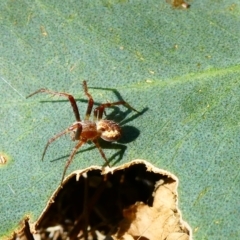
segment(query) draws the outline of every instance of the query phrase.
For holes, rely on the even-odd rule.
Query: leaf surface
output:
[[[59,184],[65,163],[74,145],[69,136],[64,137],[50,145],[43,162],[40,161],[45,144],[49,138],[71,125],[75,120],[69,102],[63,98],[40,94],[25,100],[26,96],[42,87],[57,91],[64,91],[73,94],[77,100],[82,119],[86,111],[87,101],[82,89],[82,81],[86,79],[96,104],[117,101],[122,98],[143,114],[138,115],[120,106],[123,118],[121,122],[125,133],[121,142],[115,145],[108,144],[104,150],[112,165],[118,165],[137,158],[145,159],[158,167],[174,173],[180,179],[179,194],[179,203],[184,219],[192,226],[195,239],[240,239],[239,220],[240,178],[239,174],[240,134],[239,120],[240,116],[240,75],[239,56],[240,22],[240,4],[230,0],[222,1],[193,1],[190,9],[186,10],[175,9],[164,1],[109,0],[95,1],[34,1],[23,1],[4,1],[0,3],[1,38],[0,53],[1,134],[0,143],[0,154],[8,159],[8,164],[0,167],[0,234],[0,238],[12,232],[24,216],[30,215],[32,222],[37,219],[52,193]],[[102,165],[103,161],[98,151],[91,145],[85,145],[75,157],[67,172],[93,165]],[[122,149],[121,144],[126,146],[123,156],[118,159],[118,151]],[[113,116],[114,120],[119,116]]]

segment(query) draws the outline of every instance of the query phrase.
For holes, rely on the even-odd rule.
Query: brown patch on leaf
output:
[[[163,239],[168,240],[179,239],[183,240],[191,239],[191,230],[187,223],[183,221],[177,203],[178,198],[177,193],[178,179],[172,174],[164,170],[155,167],[149,163],[143,160],[135,160],[131,162],[115,168],[104,168],[95,166],[82,170],[75,171],[67,177],[63,184],[63,188],[59,187],[49,200],[48,204],[37,221],[32,225],[32,229],[36,230],[38,235],[39,239],[53,239],[49,236],[57,236],[58,239],[108,239],[159,240]]]
[[[173,6],[173,7],[186,9],[190,7],[191,5],[186,2],[183,0],[165,0]]]
[[[0,164],[5,164],[7,161],[6,157],[2,155],[0,155]]]
[[[9,158],[10,159],[8,155],[2,152],[0,152],[0,167],[1,165],[5,165],[9,162]]]
[[[48,34],[44,26],[42,24],[40,27],[41,34],[45,37],[49,35]]]

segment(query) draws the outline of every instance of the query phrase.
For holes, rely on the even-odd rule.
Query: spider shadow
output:
[[[133,141],[140,135],[140,131],[136,128],[132,126],[128,125],[124,125],[129,122],[130,122],[145,113],[148,109],[149,108],[145,108],[140,112],[138,112],[129,118],[126,119],[127,115],[133,110],[128,109],[125,111],[120,111],[120,107],[113,107],[112,106],[113,110],[110,114],[106,115],[107,120],[108,119],[114,119],[114,121],[118,122],[121,127],[122,131],[122,137],[116,142],[108,142],[101,139],[101,138],[98,140],[100,145],[103,150],[106,149],[110,149],[119,150],[110,157],[106,156],[112,167],[113,166],[117,164],[117,163],[121,161],[127,148],[125,144],[129,143]],[[75,154],[77,155],[81,153],[89,151],[94,150],[94,149],[98,151],[95,145],[89,147],[85,149],[81,149]],[[70,155],[65,155],[50,161],[52,162],[68,158],[69,156]],[[86,143],[92,145],[93,143],[91,142]],[[103,166],[106,166],[106,163],[104,163]]]
[[[142,115],[148,110],[148,106],[141,111],[135,112],[136,113],[129,118],[126,117],[134,110],[127,108],[125,111],[121,110],[119,106],[112,106],[106,109],[113,109],[109,114],[104,113],[107,120],[113,120],[118,123],[121,127],[122,131],[122,136],[119,141],[115,142],[107,142],[99,138],[99,143],[102,149],[120,149],[110,157],[106,157],[110,163],[114,161],[111,165],[115,165],[116,163],[120,162],[124,154],[128,147],[124,145],[133,141],[140,135],[140,131],[136,128],[132,126],[124,125],[130,122]],[[110,91],[114,92],[119,102],[124,100],[121,95],[116,89],[112,88],[89,87],[87,88],[92,89],[98,89]],[[80,153],[92,150],[97,148],[94,145],[86,149],[80,150],[75,154],[77,155]],[[58,100],[54,101],[46,100],[40,102],[69,102],[67,98],[66,100]],[[76,99],[75,98],[76,102],[81,102],[88,103],[88,99]],[[50,162],[55,161],[65,158],[69,157],[69,155],[66,155],[55,159]],[[94,101],[94,106],[95,104],[98,106],[102,104]],[[89,144],[93,144],[90,141]],[[105,166],[106,164],[102,165]]]
[[[132,126],[126,125],[125,126],[126,123],[131,121],[138,117],[148,110],[148,108],[143,109],[142,111],[135,114],[131,117],[123,121],[126,117],[132,110],[127,109],[126,111],[120,111],[120,107],[114,107],[114,109],[109,115],[105,115],[107,119],[114,119],[117,123],[116,119],[120,120],[120,124],[122,131],[122,137],[116,142],[109,142],[102,140],[104,139],[99,138],[99,143],[102,149],[110,149],[119,150],[110,157],[107,156],[108,161],[112,164],[110,165],[113,166],[117,163],[120,162],[123,157],[126,150],[127,150],[127,146],[123,144],[125,144],[129,143],[133,141],[140,135],[140,131],[136,128]],[[94,149],[98,151],[95,145],[89,147],[85,149],[81,149],[75,154],[77,155],[84,152],[87,152]],[[52,162],[67,158],[69,157],[69,155],[65,155],[50,161]],[[92,145],[94,144],[91,142],[87,142],[87,144]],[[106,166],[106,163],[104,163],[103,166]]]
[[[113,166],[117,163],[121,161],[126,150],[127,150],[127,146],[123,144],[126,144],[132,142],[136,139],[137,139],[140,134],[139,130],[133,126],[127,125],[126,124],[132,121],[140,116],[145,113],[148,109],[149,108],[145,108],[140,112],[138,112],[133,115],[129,118],[126,117],[133,111],[129,109],[125,111],[120,111],[120,107],[113,107],[113,111],[109,114],[106,117],[106,119],[112,120],[112,119],[120,125],[122,130],[122,135],[120,139],[115,143],[111,142],[107,142],[101,139],[99,141],[100,145],[104,150],[104,148],[109,149],[119,149],[121,150],[114,154],[109,158],[108,159],[110,163],[114,161],[111,165]]]
[[[129,113],[133,112],[134,111],[128,108],[127,109],[126,111],[120,111],[120,110],[119,106],[113,106],[109,108],[113,109],[113,110],[110,114],[106,115],[105,113],[106,119],[112,120],[112,119],[116,122],[120,124],[120,126],[122,126],[131,121],[137,118],[145,113],[148,109],[148,107],[144,108],[143,110],[139,112],[139,111],[131,117],[127,119],[126,118]],[[108,91],[112,91],[115,94],[118,101],[125,101],[120,94],[117,89],[113,88],[92,87],[90,87],[88,88],[91,89],[99,89]],[[118,142],[120,142],[119,140]],[[124,120],[125,119],[127,120]]]
[[[127,109],[126,111],[120,111],[119,105],[117,106],[113,106],[106,108],[109,109],[113,109],[113,110],[110,114],[106,114],[105,110],[104,113],[106,117],[106,119],[110,120],[114,120],[115,122],[120,123],[121,126],[124,125],[129,122],[140,116],[148,110],[148,107],[144,108],[140,113],[139,111],[130,118],[126,119],[128,120],[123,121],[127,116],[127,115],[133,111],[134,110],[132,110],[128,108]],[[125,101],[120,94],[117,89],[113,88],[92,87],[91,87],[88,87],[88,89],[99,89],[109,91],[113,91],[116,96],[119,102],[120,101]],[[48,102],[54,103],[54,102],[58,103],[63,102],[69,102],[69,100],[68,99],[58,100],[60,99],[52,101],[53,100],[42,100],[39,102],[46,103],[50,103]],[[75,101],[78,102],[88,103],[88,99],[83,99],[75,98]],[[94,100],[94,105],[100,106],[99,105],[103,104],[104,103],[95,102]],[[79,110],[79,114],[83,117],[81,114]],[[82,118],[82,119],[83,120],[85,118]]]
[[[115,160],[113,164],[114,165],[122,159],[125,152],[127,148],[125,145],[116,143],[110,143],[105,141],[101,139],[99,139],[99,143],[102,149],[114,149],[114,150],[118,149],[118,151],[111,156],[112,157],[107,158],[110,163],[114,160]],[[92,146],[85,149],[80,150],[74,155],[76,156],[81,153],[90,151],[95,149],[96,150],[98,151],[96,147],[97,146]],[[66,159],[70,156],[68,155],[64,155],[66,156],[62,156],[54,159],[49,162],[54,162],[59,160]],[[87,144],[93,145],[92,142],[88,142]],[[106,166],[106,163],[104,163],[103,166]],[[100,153],[99,154],[101,157]]]

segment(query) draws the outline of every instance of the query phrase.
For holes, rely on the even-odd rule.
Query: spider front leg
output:
[[[107,108],[118,105],[123,105],[128,108],[134,111],[140,113],[135,109],[131,106],[131,105],[124,101],[117,101],[119,102],[108,103],[102,104],[96,108],[94,110],[94,119],[96,120],[100,120],[102,119],[105,108]]]
[[[50,94],[54,95],[67,97],[71,104],[75,117],[76,121],[79,122],[81,121],[80,115],[79,113],[78,106],[77,106],[75,98],[71,95],[67,93],[61,92],[57,92],[42,88],[27,96],[26,98],[28,98],[36,94],[44,92]],[[79,140],[80,138],[80,133],[78,128],[75,134],[75,139]]]

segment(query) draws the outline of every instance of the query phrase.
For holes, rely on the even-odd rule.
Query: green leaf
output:
[[[126,149],[120,161],[113,156],[120,150],[110,146],[103,150],[113,165],[119,165],[137,158],[145,159],[158,167],[174,173],[180,179],[179,192],[179,205],[184,219],[192,228],[195,239],[240,239],[239,218],[240,181],[239,170],[240,142],[240,95],[239,43],[240,35],[240,4],[230,0],[210,1],[193,1],[189,10],[175,9],[164,1],[109,1],[43,1],[4,1],[0,3],[1,38],[0,53],[1,134],[0,143],[0,154],[8,160],[7,164],[0,168],[0,237],[10,234],[24,216],[30,215],[32,222],[37,219],[52,193],[59,185],[66,160],[75,144],[68,136],[52,143],[46,154],[44,162],[40,161],[46,141],[54,135],[71,125],[75,120],[69,102],[63,98],[40,94],[25,100],[26,96],[42,87],[57,91],[69,92],[76,97],[82,118],[86,110],[86,97],[82,90],[82,82],[85,78],[96,103],[118,101],[119,97],[113,89],[117,89],[121,97],[142,113],[141,115],[119,108],[127,114],[124,122],[125,129],[140,133],[134,137],[124,136]],[[67,172],[93,165],[104,165],[98,150],[86,144],[75,157]]]

